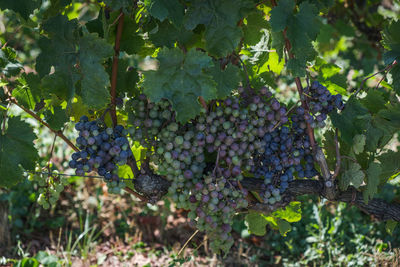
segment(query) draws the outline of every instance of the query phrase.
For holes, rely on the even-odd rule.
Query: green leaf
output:
[[[269,71],[271,71],[279,75],[283,69],[284,67],[284,60],[279,61],[279,55],[275,52],[271,52],[269,53],[268,54],[268,59],[260,68],[258,72],[260,74]]]
[[[163,21],[167,18],[174,24],[177,26],[181,26],[183,21],[184,12],[184,8],[181,3],[177,0],[145,0],[144,2],[147,9],[152,16],[158,19],[162,22]]]
[[[291,227],[290,223],[285,220],[277,219],[277,224],[279,231],[282,236],[286,236],[289,231],[291,231]]]
[[[124,95],[124,93],[128,93],[128,95],[136,95],[138,90],[136,83],[138,82],[139,78],[138,74],[136,69],[135,69],[129,65],[129,60],[124,58],[119,60],[117,78],[117,88],[116,86],[117,95]]]
[[[133,6],[134,2],[130,0],[105,0],[102,2],[104,2],[106,6],[111,8],[113,10],[125,9]]]
[[[4,0],[0,1],[0,9],[4,10],[7,9],[13,10],[15,12],[20,14],[23,19],[28,20],[30,14],[32,14],[34,10],[40,8],[41,4],[42,4],[42,0],[35,0],[23,1],[7,0]]]
[[[8,126],[4,135],[0,135],[0,186],[5,187],[11,187],[24,179],[22,170],[21,170],[20,166],[27,170],[34,170],[35,164],[39,157],[38,152],[34,146],[33,141],[37,138],[32,129],[28,124],[22,121],[20,117],[10,117],[8,120]]]
[[[291,43],[292,47],[292,52],[295,56],[295,58],[289,60],[288,64],[288,68],[294,76],[298,76],[302,77],[306,74],[305,70],[307,61],[312,61],[317,54],[314,49],[311,42],[315,40],[319,32],[318,11],[316,7],[308,2],[302,2],[299,7],[299,12],[295,15],[289,18],[287,30],[287,35]]]
[[[393,21],[383,32],[383,40],[382,42],[385,48],[392,51],[387,52],[384,56],[385,64],[390,64],[395,60],[400,60],[400,39],[399,35],[400,29],[400,21]]]
[[[245,217],[245,221],[248,227],[250,233],[253,234],[260,236],[264,236],[266,233],[266,226],[268,222],[262,214],[252,211],[250,211]]]
[[[380,182],[383,183],[389,180],[390,177],[400,171],[400,151],[395,152],[390,150],[385,153],[382,154],[378,157],[377,158],[380,162],[382,171],[380,175]]]
[[[85,34],[79,41],[80,48],[79,51],[79,59],[82,78],[81,82],[82,92],[81,92],[84,103],[90,107],[99,109],[105,107],[110,98],[109,89],[110,82],[109,77],[102,64],[105,59],[113,55],[113,48],[103,39],[99,38],[97,34],[93,33],[91,34]]]
[[[209,73],[217,84],[217,97],[218,99],[222,99],[230,95],[232,90],[236,88],[240,80],[239,71],[238,67],[231,64],[230,64],[223,70],[222,71],[218,64],[215,64],[214,67],[210,68]]]
[[[170,48],[174,48],[176,41],[188,48],[191,46],[191,42],[200,35],[195,35],[192,31],[188,31],[183,27],[175,28],[169,21],[165,21],[158,24],[156,31],[154,30],[150,31],[149,37],[153,44],[157,46],[157,47],[161,47],[165,46]]]
[[[272,9],[270,13],[271,15],[270,22],[272,30],[272,31],[276,32],[283,31],[286,27],[288,23],[289,19],[293,12],[295,5],[295,1],[289,0],[283,0],[279,1],[277,6]]]
[[[366,136],[364,135],[359,135],[361,134],[354,136],[353,141],[353,151],[356,155],[361,153],[365,150],[364,149],[366,138]]]
[[[288,222],[295,222],[300,221],[302,216],[301,207],[301,203],[297,201],[294,201],[292,202],[284,208],[279,209],[273,213],[273,216],[287,221]]]
[[[45,119],[46,121],[51,127],[52,128],[56,130],[61,130],[63,127],[65,123],[69,121],[69,117],[67,115],[66,110],[65,110],[58,106],[59,107],[54,107],[53,110],[51,110],[49,109],[44,112]]]
[[[206,50],[213,55],[220,56],[225,56],[235,50],[237,47],[243,34],[241,28],[237,27],[238,21],[243,18],[250,9],[251,3],[247,1],[239,0],[193,0],[184,17],[184,25],[186,29],[191,30],[195,29],[198,24],[205,24],[205,31],[204,36],[206,43]]]
[[[361,103],[372,113],[376,113],[380,111],[381,109],[385,109],[385,105],[387,102],[387,100],[385,100],[383,93],[376,90],[368,90],[367,96],[362,99],[361,98]]]
[[[357,163],[351,162],[349,165],[349,167],[343,174],[340,178],[339,185],[341,190],[344,191],[348,188],[349,185],[353,185],[355,188],[359,188],[363,182],[365,175],[361,170],[361,166]]]
[[[398,63],[397,65],[392,68],[390,72],[392,76],[392,86],[394,91],[399,95],[400,95],[400,64]]]
[[[371,116],[368,111],[356,98],[352,96],[347,102],[344,110],[340,113],[331,113],[330,116],[332,120],[333,125],[340,130],[341,135],[341,139],[345,141],[347,144],[352,145],[353,139],[355,135],[363,133],[364,130],[371,121]]]
[[[217,98],[217,85],[211,75],[207,74],[207,69],[214,67],[211,58],[204,53],[193,49],[189,50],[186,55],[178,48],[169,49],[164,47],[158,54],[157,58],[160,63],[158,71],[149,71],[145,72],[145,79],[143,85],[144,91],[150,98],[152,102],[157,102],[164,98],[168,99],[172,104],[173,109],[177,112],[177,120],[180,122],[185,122],[193,118],[200,113],[201,107],[198,101],[198,97],[202,96],[206,101]]]
[[[367,185],[364,191],[363,192],[363,197],[365,202],[368,203],[368,201],[372,199],[377,192],[378,190],[378,186],[380,182],[380,178],[379,177],[382,171],[380,164],[379,164],[375,162],[371,162],[366,172],[366,174],[367,180],[366,178]]]
[[[244,37],[243,42],[248,45],[256,45],[260,40],[264,33],[264,32],[267,28],[267,23],[265,19],[264,18],[264,13],[260,10],[258,10],[251,13],[246,17],[245,26],[243,27]]]
[[[391,235],[393,235],[393,233],[398,223],[399,222],[397,222],[393,220],[388,220],[386,223],[386,231]]]
[[[36,61],[36,70],[41,78],[42,77],[49,73],[52,66],[57,70],[68,73],[68,72],[76,62],[77,56],[76,44],[78,39],[77,31],[78,27],[78,23],[76,19],[69,21],[67,16],[58,15],[44,22],[43,29],[49,36],[49,38],[43,36],[39,39],[38,44],[41,51]]]
[[[144,40],[143,39],[138,32],[139,26],[133,19],[128,16],[124,16],[124,23],[120,41],[120,50],[125,52],[130,55],[138,53],[141,49],[144,44]],[[115,41],[117,29],[117,24],[112,27],[108,39],[110,43],[114,43]],[[115,13],[116,18],[120,13]],[[113,21],[112,18],[109,20]]]

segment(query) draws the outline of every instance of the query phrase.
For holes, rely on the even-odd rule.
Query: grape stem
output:
[[[341,158],[339,146],[338,139],[338,130],[336,127],[335,131],[335,135],[334,140],[335,144],[336,156],[336,166],[333,176],[332,174],[332,179],[335,179],[338,175],[340,171],[341,163]]]
[[[396,59],[393,63],[390,64],[385,67],[384,69],[380,70],[373,74],[363,79],[360,85],[360,88],[352,95],[356,96],[361,91],[365,89],[363,88],[366,81],[375,76],[381,73],[384,73],[383,76],[378,83],[376,87],[377,88],[385,77],[388,72],[389,72],[397,63]]]
[[[120,47],[120,42],[122,34],[124,21],[124,14],[121,8],[120,14],[118,19],[117,32],[115,42],[114,50],[115,52],[113,58],[112,72],[111,79],[111,108],[110,112],[112,120],[114,127],[117,125],[116,106],[116,90],[117,82],[118,66]]]

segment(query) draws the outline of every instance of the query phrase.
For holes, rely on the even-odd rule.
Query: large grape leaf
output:
[[[264,236],[266,233],[266,226],[268,223],[264,216],[263,215],[259,213],[254,211],[250,211],[245,217],[245,221],[247,226],[250,233],[253,234],[260,236]]]
[[[35,9],[40,8],[41,4],[42,4],[42,0],[33,0],[25,1],[7,0],[4,0],[0,1],[0,9],[4,10],[5,9],[9,9],[14,11],[15,12],[20,14],[22,18],[26,20],[28,19],[30,14],[32,14]]]
[[[39,157],[38,152],[34,146],[33,141],[37,138],[32,129],[28,124],[22,121],[20,117],[12,117],[8,119],[8,126],[4,135],[0,134],[0,186],[5,187],[9,187],[23,180],[23,173],[20,167],[21,166],[25,169],[30,170],[34,170],[35,164]]]
[[[348,187],[349,185],[353,185],[356,188],[360,187],[364,179],[365,175],[361,169],[361,166],[357,163],[351,162],[349,165],[348,169],[344,171],[340,178],[339,185],[341,190],[345,191]]]
[[[383,183],[389,180],[393,175],[397,174],[400,170],[400,151],[395,152],[390,150],[382,154],[377,158],[380,162],[382,171],[380,175],[380,182]]]
[[[183,21],[184,12],[184,8],[182,4],[177,0],[145,0],[144,2],[147,9],[150,14],[161,21],[163,21],[168,18],[171,22],[177,26],[181,26]]]
[[[350,97],[346,104],[345,109],[340,113],[336,113],[332,112],[330,115],[332,120],[333,125],[340,130],[341,135],[341,139],[347,143],[347,144],[352,145],[353,139],[355,135],[363,133],[363,132],[371,121],[371,116],[368,110],[354,97]]]
[[[69,116],[67,116],[67,113],[65,109],[63,109],[59,106],[58,106],[51,109],[47,109],[44,113],[45,119],[52,129],[57,130],[61,130],[66,122],[69,121]]]
[[[105,59],[113,55],[113,48],[103,39],[99,38],[97,34],[93,33],[91,34],[85,34],[79,41],[80,48],[79,51],[79,56],[80,68],[82,77],[81,82],[81,90],[82,98],[85,104],[93,108],[102,108],[109,102],[110,96],[108,88],[109,88],[110,82],[109,77],[102,64]]]
[[[238,21],[243,18],[253,4],[247,1],[241,0],[193,0],[186,13],[184,19],[184,25],[186,29],[193,30],[198,24],[205,24],[205,33],[204,37],[206,42],[206,48],[209,53],[218,56],[225,56],[233,51],[238,45],[243,34],[241,28],[237,27]]]
[[[367,185],[364,190],[363,192],[363,196],[364,200],[366,203],[371,199],[372,199],[377,192],[378,190],[378,186],[380,183],[380,179],[379,177],[382,171],[381,166],[380,164],[376,162],[371,162],[366,172],[367,179],[366,180]]]
[[[264,17],[265,15],[263,11],[262,10],[258,10],[248,14],[246,18],[245,26],[243,26],[243,30],[244,34],[243,42],[248,45],[256,45],[260,40],[264,33],[262,32],[264,31],[268,28],[267,25],[268,25]]]
[[[173,49],[164,48],[159,53],[157,58],[159,62],[159,69],[155,71],[153,70],[145,72],[144,91],[150,98],[153,102],[157,102],[164,98],[168,99],[172,104],[173,109],[177,112],[177,120],[181,122],[185,122],[199,114],[202,109],[198,101],[198,97],[201,96],[207,101],[217,97],[217,85],[210,74],[206,74],[205,70],[213,67],[212,59],[204,53],[193,49],[189,50],[186,55],[179,48],[171,48]]]
[[[282,0],[280,1],[279,1],[277,6],[272,9],[270,13],[271,15],[270,22],[272,30],[275,32],[283,31],[285,29],[289,22],[290,16],[292,15],[295,5],[295,1],[289,0]]]
[[[199,34],[194,34],[194,32],[186,30],[183,26],[178,28],[174,26],[169,21],[165,21],[161,23],[158,23],[156,29],[151,30],[149,34],[150,39],[155,46],[160,47],[167,46],[165,47],[173,48],[176,42],[179,42],[179,44],[183,44],[186,48],[190,48],[192,41],[201,38]]]
[[[288,222],[295,222],[300,221],[302,217],[301,204],[301,203],[297,201],[294,201],[292,202],[284,208],[279,209],[273,213],[273,216],[280,219],[285,220]]]
[[[138,33],[139,25],[133,19],[128,16],[124,16],[124,22],[121,36],[120,41],[120,51],[124,51],[130,55],[138,53],[142,47],[144,43],[142,36]],[[115,43],[116,34],[117,30],[117,23],[110,28],[110,33],[108,36],[108,40],[111,44]],[[114,12],[112,16],[109,21],[111,22],[115,21],[120,14],[119,12]]]
[[[49,74],[51,67],[54,66],[56,71],[60,68],[60,71],[67,71],[76,63],[77,53],[76,45],[78,38],[78,23],[76,19],[70,21],[67,16],[58,15],[51,18],[44,22],[42,27],[49,37],[49,38],[43,36],[39,39],[38,44],[41,51],[36,61],[36,70],[41,77]]]
[[[383,32],[383,40],[382,42],[384,46],[388,51],[384,54],[384,58],[385,64],[390,64],[395,60],[399,61],[400,59],[400,34],[399,36],[400,28],[400,21],[393,21]]]
[[[216,65],[210,69],[208,73],[212,76],[214,80],[217,84],[217,97],[218,99],[222,99],[229,95],[232,91],[232,90],[236,88],[240,80],[239,71],[238,67],[235,66],[230,64],[223,70],[222,71],[220,67],[218,64],[214,64]]]

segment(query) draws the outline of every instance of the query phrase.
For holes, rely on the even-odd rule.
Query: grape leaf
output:
[[[193,118],[200,113],[201,107],[198,101],[198,97],[201,96],[207,101],[217,97],[217,85],[210,75],[206,73],[206,70],[213,67],[211,58],[202,52],[191,49],[185,54],[178,48],[169,49],[164,47],[158,54],[158,58],[160,65],[157,71],[152,70],[145,72],[145,79],[143,85],[144,91],[150,98],[152,102],[157,102],[164,98],[168,99],[172,104],[173,109],[177,112],[177,120],[181,122],[185,122]]]
[[[124,16],[124,21],[123,28],[120,40],[120,50],[125,52],[130,55],[138,53],[144,44],[144,40],[140,35],[138,31],[139,26],[133,19],[128,16]],[[117,29],[117,24],[110,29],[110,33],[108,36],[108,41],[113,44],[115,41]],[[119,15],[116,11],[110,19],[110,21],[114,21]]]
[[[400,64],[398,63],[397,65],[392,68],[390,72],[392,76],[392,83],[393,89],[399,96],[400,94]]]
[[[158,24],[157,27],[157,31],[150,31],[149,37],[153,44],[159,47],[165,46],[171,48],[175,47],[175,42],[179,42],[181,44],[185,45],[186,48],[190,48],[189,43],[197,36],[191,31],[186,30],[184,27],[175,28],[169,21],[165,21]]]
[[[243,18],[250,9],[251,3],[247,1],[235,0],[209,0],[205,1],[201,0],[193,0],[184,17],[184,25],[186,29],[193,30],[198,24],[205,24],[205,31],[204,36],[206,43],[206,50],[210,53],[217,56],[225,56],[235,50],[238,45],[243,34],[241,28],[237,27],[238,21]]]
[[[387,232],[391,235],[393,235],[393,233],[398,223],[397,221],[392,220],[388,220],[386,223],[386,227],[385,227]]]
[[[390,24],[383,32],[383,40],[382,42],[385,48],[389,51],[384,54],[384,58],[385,64],[390,64],[395,60],[399,61],[400,59],[400,39],[399,35],[400,29],[400,21],[395,21]]]
[[[294,201],[292,202],[284,208],[279,209],[273,213],[273,216],[280,219],[285,220],[288,222],[295,222],[300,221],[302,216],[301,207],[301,203],[297,201]]]
[[[57,106],[58,107],[54,107],[53,110],[47,109],[44,113],[45,119],[48,124],[55,130],[61,130],[66,122],[69,121],[69,118],[66,113],[66,110],[62,109],[61,107]]]
[[[284,60],[279,61],[279,55],[275,52],[271,52],[269,53],[268,54],[268,60],[262,65],[258,71],[259,74],[269,71],[271,71],[279,75],[283,69],[284,67]]]
[[[113,55],[113,48],[103,39],[99,38],[97,34],[93,33],[91,34],[85,34],[79,41],[80,48],[79,51],[79,59],[82,78],[81,82],[82,92],[82,98],[85,104],[93,108],[103,108],[109,102],[110,96],[108,89],[110,83],[108,75],[101,63],[104,59]]]
[[[23,180],[24,179],[22,171],[20,167],[21,166],[25,169],[30,170],[34,169],[36,160],[39,159],[38,152],[34,146],[33,141],[37,138],[29,124],[22,121],[20,117],[10,117],[8,120],[8,127],[3,135],[0,134],[0,186],[5,187],[10,187]]]
[[[385,153],[382,154],[378,157],[377,158],[380,162],[382,171],[380,175],[380,182],[383,183],[390,179],[392,175],[393,175],[400,171],[400,151],[395,152],[390,150]]]
[[[50,68],[54,66],[56,71],[60,69],[60,71],[67,73],[76,62],[77,56],[76,45],[78,36],[77,33],[78,23],[76,19],[72,20],[68,20],[68,17],[62,15],[58,15],[51,18],[43,23],[43,30],[49,34],[49,38],[43,36],[39,39],[38,44],[41,51],[36,61],[36,70],[41,78],[42,77],[50,72]]]
[[[348,169],[344,172],[340,178],[339,185],[341,190],[344,191],[348,188],[349,185],[353,185],[356,188],[360,187],[363,182],[363,180],[365,176],[366,175],[362,172],[361,167],[358,163],[351,162]]]
[[[127,8],[133,5],[134,2],[130,0],[104,0],[105,5],[108,7],[112,8],[112,10],[117,10],[123,8]]]
[[[295,5],[295,1],[289,0],[283,0],[279,1],[277,6],[272,9],[270,13],[271,15],[270,22],[272,30],[272,31],[276,32],[283,31],[286,27],[289,21],[289,19],[293,12]]]
[[[260,9],[249,14],[246,18],[246,23],[244,27],[243,26],[244,37],[243,42],[248,45],[256,45],[260,40],[264,33],[264,32],[267,28],[267,24],[264,18],[264,14]]]
[[[266,233],[266,226],[268,222],[262,214],[252,211],[250,211],[245,217],[245,221],[247,226],[250,233],[260,236],[264,236]]]
[[[32,14],[35,9],[40,8],[41,4],[42,4],[42,0],[35,0],[23,1],[7,0],[4,0],[0,1],[0,9],[4,10],[5,9],[9,9],[14,11],[15,12],[20,14],[22,18],[26,20],[28,19],[30,14]]]
[[[376,90],[369,90],[367,94],[367,96],[360,100],[363,105],[364,106],[372,113],[376,113],[385,108],[385,105],[387,102],[384,97],[382,92],[380,92]]]
[[[377,192],[378,190],[378,186],[380,182],[380,178],[379,177],[382,171],[380,164],[379,164],[375,162],[371,162],[366,172],[367,180],[366,178],[367,185],[364,191],[363,192],[363,196],[364,200],[366,203],[371,199],[372,199]]]
[[[183,21],[184,12],[184,8],[181,3],[177,0],[145,0],[144,2],[147,9],[152,16],[158,19],[162,22],[163,21],[167,18],[174,24],[177,26],[181,26]]]
[[[353,141],[353,151],[356,155],[361,153],[365,150],[364,149],[366,138],[366,136],[361,134],[357,134],[359,135],[354,136]]]
[[[333,125],[340,130],[341,134],[341,139],[347,143],[347,144],[352,145],[353,139],[355,135],[360,134],[366,129],[371,120],[371,116],[368,111],[356,98],[352,96],[347,102],[344,110],[340,114],[333,112],[330,115]]]
[[[240,80],[239,71],[238,67],[230,64],[223,70],[218,66],[220,65],[215,64],[215,66],[209,69],[208,73],[212,76],[214,80],[217,84],[217,97],[218,99],[222,99],[229,95],[230,95],[231,91],[236,88]]]

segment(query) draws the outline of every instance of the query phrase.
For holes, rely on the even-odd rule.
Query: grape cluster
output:
[[[107,128],[101,120],[89,121],[87,116],[82,116],[79,122],[75,124],[75,129],[79,131],[79,137],[75,140],[80,151],[73,153],[71,161],[69,163],[69,167],[76,169],[75,173],[79,176],[83,176],[87,173],[96,170],[99,175],[104,177],[106,181],[110,183],[110,192],[118,193],[124,184],[123,183],[119,183],[120,179],[118,175],[118,165],[123,165],[127,163],[127,160],[132,154],[127,138],[125,137],[127,133],[123,126],[118,125],[114,128]]]
[[[35,168],[35,172],[29,174],[28,179],[29,180],[38,184],[38,192],[39,194],[37,200],[38,204],[42,206],[45,209],[49,209],[51,205],[55,205],[59,198],[61,193],[64,189],[64,188],[68,183],[68,179],[63,179],[58,175],[58,171],[54,170],[50,176],[48,173],[48,169],[42,171],[39,166]]]
[[[302,99],[307,101],[310,112],[310,114],[304,114],[306,122],[310,124],[313,129],[317,127],[322,128],[325,126],[325,121],[329,113],[336,109],[342,110],[344,107],[341,94],[332,95],[327,88],[322,85],[319,82],[315,81],[308,87],[304,88]]]
[[[234,242],[231,234],[233,219],[237,209],[246,208],[248,204],[245,198],[248,193],[245,189],[241,190],[237,189],[237,185],[235,181],[230,181],[219,175],[205,175],[203,181],[196,183],[189,198],[190,200],[190,208],[191,210],[188,215],[194,225],[201,231],[205,231],[210,239],[211,240],[210,245],[214,252],[221,250],[227,253]]]
[[[129,121],[133,126],[127,129],[133,140],[139,141],[142,146],[149,148],[154,147],[159,136],[161,129],[166,127],[168,123],[173,121],[174,113],[168,100],[163,99],[157,103],[153,103],[148,101],[146,96],[142,94],[138,98],[133,98],[128,101],[126,106],[129,111]]]

